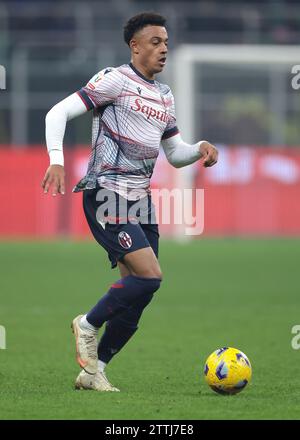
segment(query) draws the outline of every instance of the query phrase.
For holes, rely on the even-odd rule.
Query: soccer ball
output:
[[[252,374],[252,370],[250,362],[246,355],[241,351],[235,348],[229,347],[223,347],[213,352],[206,360],[204,371],[205,379],[211,389],[220,394],[229,395],[236,394],[243,390],[249,382]]]

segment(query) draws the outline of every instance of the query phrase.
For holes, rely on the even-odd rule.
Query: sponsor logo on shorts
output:
[[[132,240],[130,236],[127,232],[123,231],[121,231],[118,235],[118,240],[120,244],[123,248],[128,249],[132,246]]]

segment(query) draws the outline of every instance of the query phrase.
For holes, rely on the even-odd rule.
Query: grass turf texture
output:
[[[94,242],[0,243],[1,293],[0,324],[5,326],[7,334],[7,350],[0,350],[0,419],[270,419],[300,419],[300,352],[291,348],[291,326],[300,324],[299,297],[299,240],[292,239],[250,240],[229,239],[223,240],[201,239],[185,246],[166,241],[161,242],[160,259],[165,278],[160,290],[142,318],[140,329],[124,350],[115,357],[107,370],[110,381],[121,389],[122,393],[100,393],[89,391],[74,391],[73,384],[79,369],[75,361],[75,346],[69,325],[74,316],[89,309],[118,277],[118,272],[110,270],[105,253]],[[204,382],[203,369],[206,357],[214,350],[223,346],[233,346],[245,352],[251,360],[253,368],[253,382],[237,396],[220,396],[211,391]]]

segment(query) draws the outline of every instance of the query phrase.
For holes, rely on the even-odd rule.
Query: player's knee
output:
[[[152,277],[136,277],[142,285],[142,288],[143,294],[153,294],[158,290],[160,286],[161,280],[160,278]]]
[[[154,293],[160,288],[161,280],[160,278],[150,278],[146,280],[148,282],[150,286],[150,291],[149,289],[148,293]]]

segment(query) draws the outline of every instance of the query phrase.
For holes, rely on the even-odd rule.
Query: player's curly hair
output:
[[[145,12],[137,14],[128,20],[124,27],[124,40],[129,46],[130,42],[134,35],[134,34],[148,25],[165,26],[166,18],[161,15],[154,12]]]

